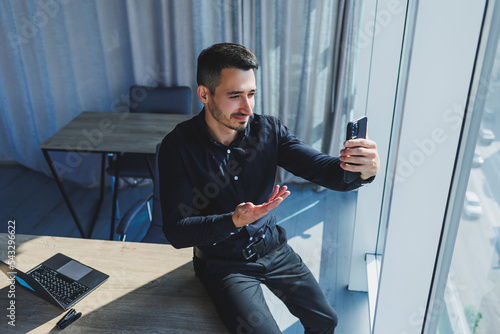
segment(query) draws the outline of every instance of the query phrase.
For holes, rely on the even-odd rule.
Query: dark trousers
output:
[[[260,284],[265,284],[288,308],[292,314],[299,318],[305,329],[305,333],[333,333],[337,323],[337,315],[326,299],[318,283],[310,271],[300,258],[286,242],[286,235],[283,228],[277,226],[273,233],[273,240],[275,244],[266,255],[252,262],[208,258],[204,260],[194,258],[195,271],[209,293],[223,322],[230,333],[241,334],[264,334],[281,333],[267,306]]]

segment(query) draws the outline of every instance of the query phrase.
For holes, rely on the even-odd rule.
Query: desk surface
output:
[[[122,152],[135,153],[155,153],[156,145],[179,123],[194,117],[190,115],[168,114],[133,113],[93,112],[83,112],[51,137],[41,144],[41,149],[49,150],[70,151],[116,153]]]
[[[65,333],[207,333],[226,333],[206,292],[194,274],[192,267],[192,248],[177,250],[168,245],[68,238],[16,235],[16,265],[19,270],[27,271],[56,253],[60,252],[109,275],[110,279],[74,306],[78,312],[82,312],[82,317],[65,329]],[[54,326],[65,312],[61,309],[18,286],[15,292],[16,318],[15,327],[8,325],[7,310],[10,300],[8,296],[9,288],[6,279],[0,279],[0,333],[60,333]],[[7,234],[0,234],[0,256],[4,262],[7,258]]]

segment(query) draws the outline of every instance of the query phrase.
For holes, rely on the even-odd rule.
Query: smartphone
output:
[[[346,141],[350,139],[361,138],[366,138],[367,126],[367,118],[368,117],[364,116],[352,121],[347,124]],[[360,172],[354,172],[344,171],[344,183],[350,183],[360,176]]]

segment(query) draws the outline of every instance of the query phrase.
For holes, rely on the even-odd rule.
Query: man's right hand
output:
[[[271,196],[268,201],[262,204],[258,205],[254,205],[253,203],[249,202],[239,204],[232,215],[233,222],[237,228],[245,226],[252,223],[258,219],[266,215],[267,213],[276,208],[290,195],[290,191],[287,190],[287,186],[280,187],[279,185],[276,185]]]

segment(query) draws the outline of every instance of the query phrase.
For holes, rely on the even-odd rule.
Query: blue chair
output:
[[[130,112],[141,113],[159,113],[182,114],[190,114],[191,91],[190,87],[185,86],[175,87],[169,87],[159,86],[155,87],[137,86],[131,86],[130,91]]]
[[[137,113],[160,113],[183,114],[190,114],[191,104],[191,88],[186,86],[174,87],[166,87],[160,86],[154,87],[150,87],[134,85],[130,89],[130,112]],[[125,153],[120,156],[119,165],[119,177],[132,179],[131,185],[137,185],[142,179],[153,179],[154,154],[129,153]],[[108,166],[105,171],[111,178],[112,192],[118,191],[118,189],[114,189],[116,168],[116,161],[112,155],[108,161]],[[117,200],[116,207],[116,216],[119,217],[119,209]]]
[[[165,244],[169,244],[163,232],[162,227],[163,224],[162,219],[161,206],[159,192],[159,174],[157,160],[158,162],[158,153],[161,144],[157,144],[155,159],[153,181],[154,185],[153,190],[146,198],[139,200],[125,213],[118,226],[116,232],[119,236],[119,240],[124,241],[131,225],[140,213],[144,210],[148,203],[152,200],[152,209],[151,220],[147,232],[141,241],[144,242]]]
[[[159,113],[182,114],[190,114],[191,102],[191,89],[185,86],[177,87],[156,87],[132,86],[130,89],[130,112],[135,113]],[[154,155],[135,153],[125,153],[120,156],[119,176],[136,179],[153,178],[152,171]],[[115,160],[110,159],[108,168],[105,170],[112,177],[112,184],[114,184],[114,178],[116,166]]]

